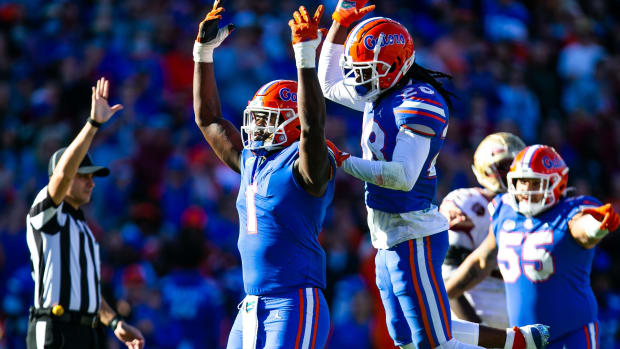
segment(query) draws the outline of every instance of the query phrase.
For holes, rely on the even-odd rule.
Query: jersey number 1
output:
[[[246,205],[247,234],[257,234],[257,222],[255,200],[255,195],[257,191],[257,185],[255,181],[253,184],[247,185],[245,193]]]

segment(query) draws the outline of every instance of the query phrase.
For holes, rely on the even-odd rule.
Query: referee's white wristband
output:
[[[606,229],[601,229],[601,223],[597,220],[591,215],[587,214],[582,218],[583,222],[583,226],[585,230],[586,235],[590,238],[596,239],[600,239],[607,235],[610,232]]]
[[[211,63],[213,62],[213,52],[214,48],[209,44],[203,44],[195,41],[193,48],[193,58],[194,62],[198,62]]]
[[[316,51],[317,47],[314,39],[312,41],[299,42],[293,46],[294,51],[295,55],[296,63],[297,68],[315,68],[316,64]]]

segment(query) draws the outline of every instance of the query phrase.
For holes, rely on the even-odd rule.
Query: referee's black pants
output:
[[[27,349],[98,349],[102,348],[101,344],[100,331],[96,328],[91,327],[74,323],[63,322],[46,316],[29,318],[28,331],[26,340],[27,344]]]

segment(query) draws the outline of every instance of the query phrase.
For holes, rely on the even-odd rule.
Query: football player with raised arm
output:
[[[240,133],[222,115],[214,73],[213,52],[233,29],[232,24],[218,29],[218,23],[223,9],[216,3],[201,24],[194,48],[194,106],[196,123],[218,157],[233,170],[241,174],[241,185],[236,204],[239,216],[240,227],[238,245],[242,263],[244,287],[246,294],[230,333],[227,348],[321,348],[325,345],[329,329],[329,311],[322,291],[326,286],[326,258],[318,240],[327,207],[333,199],[335,162],[327,147],[324,135],[325,105],[315,70],[316,50],[322,35],[318,30],[318,24],[323,12],[323,5],[311,17],[302,5],[290,23],[299,81],[274,80],[259,89],[244,112],[244,122]]]
[[[337,164],[349,174],[366,182],[366,203],[372,243],[378,250],[375,260],[376,280],[385,310],[388,329],[394,343],[402,348],[470,348],[479,343],[494,347],[523,348],[527,345],[531,348],[543,346],[545,337],[541,327],[518,328],[478,334],[477,324],[452,326],[449,303],[443,283],[441,267],[448,248],[448,222],[432,203],[436,188],[435,163],[447,132],[451,95],[437,79],[448,75],[426,69],[414,63],[415,53],[412,39],[406,28],[396,21],[381,17],[370,18],[359,23],[348,34],[348,27],[374,9],[374,5],[365,7],[367,0],[340,0],[332,17],[333,21],[321,53],[318,72],[324,97],[363,113],[363,133],[361,139],[363,158],[353,157],[337,151]]]
[[[606,235],[620,227],[620,217],[609,204],[603,205],[596,199],[588,196],[566,197],[568,168],[558,153],[551,146],[535,145],[524,148],[515,158],[508,174],[508,193],[496,196],[489,206],[492,219],[487,238],[461,265],[446,284],[448,295],[453,298],[458,296],[484,278],[499,265],[506,287],[509,323],[516,326],[533,322],[541,322],[551,326],[550,349],[598,349],[597,303],[590,284],[590,273],[596,244]]]
[[[474,154],[472,169],[481,187],[463,188],[452,191],[443,200],[439,209],[449,222],[449,239],[450,245],[442,268],[444,280],[448,279],[469,254],[479,246],[488,234],[490,222],[490,216],[487,208],[490,201],[498,194],[507,192],[506,177],[513,159],[525,146],[524,142],[518,137],[510,133],[500,132],[486,136],[479,144]],[[498,328],[504,328],[508,326],[505,289],[500,272],[496,269],[488,277],[475,287],[456,298],[450,300],[452,314],[460,319],[480,323]]]

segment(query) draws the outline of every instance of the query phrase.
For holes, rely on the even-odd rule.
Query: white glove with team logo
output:
[[[224,11],[224,8],[219,7],[219,0],[214,1],[213,9],[207,14],[204,20],[200,23],[198,33],[193,50],[193,58],[195,62],[213,63],[213,50],[221,44],[234,28],[234,24],[229,24],[222,28],[218,28],[221,17],[220,13]]]

